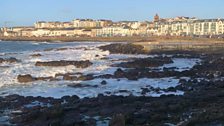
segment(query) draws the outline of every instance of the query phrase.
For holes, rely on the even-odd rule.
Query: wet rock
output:
[[[114,66],[118,67],[131,68],[140,68],[153,67],[157,67],[161,66],[165,64],[168,64],[173,63],[172,59],[167,57],[157,57],[153,58],[144,58],[136,59],[133,61],[122,63],[114,65]]]
[[[66,75],[63,75],[63,80],[71,80],[69,81],[73,80],[77,80],[77,78],[78,77],[67,74],[64,74]]]
[[[177,91],[176,88],[172,87],[170,87],[164,91],[169,92],[176,92]]]
[[[99,47],[101,49],[105,51],[107,50],[111,52],[109,53],[116,54],[120,54],[118,53],[125,54],[146,54],[146,51],[145,51],[143,46],[139,45],[129,44],[112,44],[108,45]]]
[[[173,67],[169,68],[165,67],[164,66],[163,71],[173,71],[179,68],[176,67]]]
[[[46,51],[46,52],[54,50],[53,48],[50,48],[43,50]]]
[[[83,61],[68,61],[63,60],[59,61],[55,61],[43,62],[36,62],[36,64],[34,65],[39,66],[46,66],[57,67],[64,66],[73,65],[78,68],[86,68],[92,65],[92,64],[89,60]]]
[[[36,81],[41,81],[39,80],[44,81],[53,79],[53,77],[33,77],[29,74],[25,75],[18,75],[18,76],[17,78],[18,82],[22,83],[26,83]]]
[[[120,114],[117,114],[113,116],[109,124],[109,126],[125,126],[125,119],[124,115]]]
[[[144,95],[145,95],[149,92],[151,91],[147,88],[142,88],[142,90],[141,94]]]
[[[115,71],[114,75],[116,78],[120,78],[124,77],[125,73],[122,69],[119,68]]]
[[[30,56],[35,57],[39,57],[43,55],[39,54],[33,54]]]
[[[17,78],[18,82],[22,83],[26,83],[31,82],[37,80],[30,75],[28,74],[26,75],[19,75]]]
[[[56,49],[56,51],[64,51],[70,49],[68,48],[60,48]]]
[[[179,83],[183,84],[187,83],[187,80],[185,79],[181,79],[180,78]]]
[[[104,74],[106,75],[101,75],[94,77],[97,78],[103,78],[108,79],[113,78],[113,75],[109,74]]]
[[[86,75],[82,75],[77,78],[80,82],[81,81],[93,80],[94,78],[92,74],[88,74]]]
[[[107,83],[104,79],[101,83],[101,85],[106,85]]]
[[[131,70],[133,71],[128,71],[125,75],[125,77],[129,80],[133,80],[137,81],[140,77],[139,78],[140,73],[141,72],[137,71]]]
[[[94,85],[82,84],[78,83],[75,83],[67,85],[74,88],[81,88],[88,87],[97,88],[98,86],[99,85]]]
[[[126,90],[120,90],[117,92],[122,93],[130,93],[130,91]]]
[[[93,75],[94,74],[90,74],[84,75],[81,73],[67,73],[65,74],[56,74],[55,77],[58,78],[56,77],[61,77],[64,79],[62,80],[76,81],[84,81],[91,80],[95,78]]]
[[[141,78],[158,78],[167,77],[174,76],[179,73],[175,73],[177,72],[171,74],[171,72],[167,73],[163,72],[158,72],[150,71],[150,70],[146,68],[142,69],[128,69],[124,71],[122,69],[118,68],[114,73],[113,79],[114,78],[127,78],[129,80],[136,80],[136,81]]]
[[[64,112],[62,108],[60,106],[56,106],[56,108],[51,108],[47,110],[49,111],[46,111],[46,114],[47,118],[57,118],[63,116]]]
[[[6,62],[10,63],[14,63],[20,61],[17,59],[12,57],[7,59],[0,58],[0,63]]]

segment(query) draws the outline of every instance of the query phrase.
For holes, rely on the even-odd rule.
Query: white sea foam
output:
[[[101,82],[103,79],[96,79],[94,80],[81,82],[82,86],[89,85],[91,86],[83,87],[69,87],[66,82],[41,82],[41,81],[28,84],[20,85],[16,85],[12,86],[9,88],[3,87],[5,88],[0,89],[0,94],[2,95],[17,94],[25,96],[36,96],[49,97],[60,98],[66,95],[76,95],[80,97],[80,98],[89,97],[95,97],[99,94],[112,95],[122,95],[126,96],[130,95],[141,96],[142,88],[146,88],[149,86],[155,88],[166,89],[170,87],[174,87],[178,85],[179,79],[169,78],[154,79],[142,78],[144,79],[140,79],[137,81],[132,81],[125,79],[119,79],[121,80],[113,79],[104,79],[108,83],[105,85],[101,85]],[[161,95],[173,94],[178,95],[183,95],[183,92],[179,91],[175,92],[164,92],[160,91],[162,92],[150,92],[145,95],[148,96],[155,96],[157,97]],[[94,87],[96,85],[99,87]],[[110,92],[110,94],[107,93]]]
[[[179,72],[186,70],[190,70],[194,66],[202,60],[194,58],[192,59],[179,58],[175,58],[171,60],[173,60],[173,63],[167,64],[166,64],[159,68],[166,68],[164,67],[169,68],[176,67],[176,69],[174,70],[179,71],[181,71]]]
[[[98,46],[107,44],[100,43],[87,45],[79,43],[81,44],[77,46],[65,46],[66,50],[60,50],[54,49],[50,51],[38,51],[43,56],[37,57],[33,57],[29,55],[38,53],[34,51],[28,51],[20,53],[7,55],[9,57],[16,57],[17,59],[21,59],[21,62],[10,64],[6,63],[0,65],[8,68],[0,68],[0,95],[3,96],[13,94],[17,94],[25,96],[32,96],[53,97],[58,98],[62,97],[66,95],[76,95],[81,98],[88,97],[95,97],[99,94],[112,95],[123,95],[125,96],[130,95],[141,96],[142,88],[149,87],[164,89],[177,86],[179,82],[179,79],[173,78],[160,78],[154,79],[146,78],[140,79],[137,81],[132,81],[125,79],[120,79],[119,81],[116,79],[104,79],[108,82],[105,86],[100,84],[103,79],[98,79],[90,80],[92,81],[74,82],[60,81],[56,82],[38,81],[26,84],[22,84],[17,82],[17,76],[21,74],[30,74],[35,77],[43,77],[54,76],[58,73],[67,73],[80,72],[86,74],[92,74],[96,75],[107,74],[113,74],[117,69],[117,67],[111,67],[112,64],[121,62],[126,61],[131,58],[142,58],[153,57],[157,55],[138,55],[116,54],[111,54],[107,51],[103,51],[97,48]],[[89,60],[94,64],[89,67],[84,69],[76,68],[75,66],[57,67],[36,67],[35,64],[38,61],[56,61],[59,60],[73,60],[77,61],[84,60]],[[172,64],[167,64],[161,67],[161,69],[164,67],[177,67],[179,71],[185,70],[193,67],[199,60],[197,59],[180,59],[176,58]],[[146,96],[150,96],[157,97],[163,94],[167,95],[168,94],[183,95],[183,92],[179,91],[175,92],[154,92],[152,91],[145,94]],[[83,85],[91,85],[93,86],[81,87],[70,87],[67,85],[73,83],[80,83]],[[99,87],[92,87],[96,85]]]
[[[32,45],[40,45],[40,43],[36,42],[32,42]]]

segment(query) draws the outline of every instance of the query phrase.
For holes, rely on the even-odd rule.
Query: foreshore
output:
[[[103,66],[108,63],[105,61],[113,62],[107,66],[116,68],[112,73],[103,72],[99,75],[93,73],[87,74],[67,71],[63,74],[55,72],[55,76],[47,77],[47,73],[52,73],[57,67],[72,64],[83,69],[92,67],[97,70],[96,66],[91,64],[92,61],[79,62],[75,60],[71,62],[59,61],[41,62],[37,62],[31,66],[39,73],[34,74],[31,70],[25,72],[30,75],[18,75],[19,84],[24,84],[22,95],[13,91],[12,95],[1,96],[0,113],[0,125],[33,125],[40,126],[56,125],[99,126],[99,124],[105,124],[105,126],[148,126],[169,126],[173,125],[186,126],[203,126],[207,124],[216,125],[223,125],[224,114],[224,91],[223,93],[224,85],[224,63],[224,53],[222,48],[220,51],[211,50],[205,51],[185,51],[181,50],[173,51],[145,52],[142,47],[131,44],[116,43],[116,44],[105,45],[98,47],[100,50],[92,56],[102,61]],[[29,87],[31,83],[41,83],[46,86],[48,83],[57,87],[58,82],[64,82],[68,84],[69,90],[56,91],[52,95],[53,87],[50,91],[51,97],[47,97],[45,87],[43,89],[39,87],[33,87],[35,90],[24,88],[26,83]],[[64,56],[79,57],[75,53],[66,53],[72,48],[58,48],[53,51],[55,57]],[[32,58],[44,59],[45,55],[49,58],[50,50],[46,50],[37,55],[32,55]],[[13,65],[17,68],[17,63],[21,61],[12,58],[8,59],[2,59],[2,62],[7,62]],[[24,95],[27,90],[35,91],[36,95]],[[38,67],[47,68],[46,74],[38,70]],[[83,48],[79,50],[88,51],[92,54],[92,48]],[[102,51],[111,53],[104,57],[104,53],[98,54]],[[154,57],[137,57],[141,55],[156,56]],[[71,88],[72,93],[64,94],[64,92],[68,92]],[[63,93],[63,97],[57,98],[60,93]],[[73,83],[76,81],[81,81],[85,83]],[[98,93],[90,97],[92,93]],[[26,64],[22,67],[27,69]],[[49,70],[48,66],[54,68]],[[121,55],[118,57],[113,57],[116,55]],[[43,76],[38,76],[40,72]],[[127,57],[133,55],[136,57]],[[95,62],[99,66],[99,62]],[[57,77],[61,77],[58,81]],[[30,53],[25,54],[30,55]]]
[[[143,37],[136,36],[130,37],[6,37],[0,36],[0,40],[5,41],[32,41],[41,42],[45,41],[46,42],[77,42],[75,41],[84,42],[153,42],[151,43],[158,42],[182,42],[205,43],[224,43],[224,39],[210,38],[202,38],[184,37],[157,37],[159,36]]]

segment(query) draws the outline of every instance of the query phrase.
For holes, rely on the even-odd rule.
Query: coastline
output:
[[[103,60],[100,64],[111,66],[111,63],[107,64],[104,60],[107,60],[117,67],[112,73],[102,72],[100,76],[96,76],[79,74],[81,78],[73,78],[77,73],[76,69],[72,74],[69,70],[59,76],[64,80],[58,80],[50,81],[47,73],[53,73],[57,66],[50,70],[47,65],[52,64],[52,62],[41,62],[41,69],[45,67],[46,72],[38,69],[38,67],[31,65],[32,69],[28,69],[26,64],[23,68],[28,70],[21,73],[31,74],[27,75],[18,74],[21,81],[37,81],[46,82],[51,81],[48,83],[42,83],[43,88],[37,87],[32,87],[42,92],[35,91],[30,93],[36,93],[39,95],[23,95],[26,90],[22,90],[22,94],[16,92],[16,90],[12,90],[14,94],[3,97],[0,97],[2,104],[0,108],[2,111],[2,117],[6,117],[5,122],[9,124],[22,125],[70,125],[95,126],[101,121],[106,121],[108,125],[117,122],[115,118],[120,118],[127,125],[163,125],[167,124],[178,125],[195,125],[199,124],[203,125],[205,121],[212,124],[219,119],[223,119],[224,115],[223,105],[224,96],[223,87],[223,56],[224,56],[223,49],[219,52],[211,50],[202,52],[188,51],[177,51],[169,52],[163,51],[155,53],[147,53],[148,55],[153,54],[157,57],[137,57],[136,55],[145,54],[141,47],[129,46],[121,44],[116,44],[112,45],[107,45],[100,48],[104,51],[109,51],[108,58],[110,54],[117,55],[135,55],[137,59],[111,56],[110,60],[104,57],[104,53],[99,54],[101,51],[94,53],[90,50],[82,49],[78,50],[89,51],[94,58]],[[57,60],[56,56],[62,59],[67,56],[78,57],[77,52],[67,53],[66,48],[60,48],[59,50],[55,50],[50,54],[54,56],[53,60]],[[64,81],[73,90],[53,90],[57,93],[52,93],[52,87],[47,90],[50,85],[57,87],[57,81]],[[49,50],[35,56],[37,59],[49,58]],[[164,67],[160,70],[154,70],[148,67]],[[80,84],[73,83],[78,79],[85,81]],[[162,93],[160,97],[150,96],[152,94],[159,94]],[[44,89],[45,92],[51,91],[47,95],[39,89]],[[177,65],[171,66],[164,65],[173,63]],[[180,67],[177,59],[181,60]],[[74,65],[77,59],[73,59]],[[94,97],[90,97],[95,91]],[[18,66],[15,63],[16,71]],[[93,65],[94,70],[98,69]],[[120,94],[118,97],[113,94]],[[27,60],[25,56],[22,60]],[[64,94],[65,91],[71,93]],[[117,63],[118,59],[122,62]],[[55,76],[58,73],[56,69]],[[28,88],[27,91],[33,91]],[[77,94],[74,92],[83,92]],[[67,117],[76,117],[71,119]],[[58,97],[61,92],[62,96]],[[96,65],[100,65],[98,61]],[[60,55],[60,50],[63,55]],[[30,56],[30,53],[25,54]],[[39,83],[37,82],[29,82],[32,83]],[[165,57],[169,55],[172,57]],[[189,63],[193,65],[188,66]],[[8,88],[13,89],[13,87]],[[58,87],[60,89],[63,87]]]
[[[9,62],[5,65],[13,65],[6,69],[7,73],[3,73],[1,77],[5,82],[6,88],[3,87],[0,98],[2,102],[0,106],[1,111],[0,118],[5,119],[3,123],[11,125],[67,125],[98,126],[99,122],[106,122],[107,126],[111,124],[119,122],[116,118],[120,118],[126,125],[164,125],[168,124],[177,125],[193,125],[202,124],[206,121],[211,124],[218,119],[223,119],[224,109],[219,109],[224,107],[223,77],[224,69],[223,49],[219,52],[209,48],[208,51],[186,51],[182,50],[176,51],[169,51],[145,52],[141,46],[134,46],[133,44],[115,43],[95,48],[83,46],[67,48],[62,47],[56,49],[48,48],[44,50],[36,51],[36,49],[29,52],[14,54],[12,55],[17,58],[2,59],[3,62]],[[26,86],[9,86],[8,81],[14,82],[14,78],[19,81],[18,85],[24,84]],[[144,43],[155,45],[163,43],[153,41]],[[20,43],[12,42],[14,46],[19,48],[16,44],[20,45]],[[176,42],[164,43],[164,45],[171,45]],[[23,44],[31,44],[28,42],[23,42]],[[136,44],[144,44],[141,41]],[[47,47],[50,44],[42,44]],[[60,66],[66,68],[61,70]],[[80,72],[76,67],[81,68]],[[74,70],[71,64],[75,66]],[[63,65],[69,65],[67,68]],[[76,117],[71,119],[67,117]],[[110,126],[119,126],[115,124]],[[79,60],[86,60],[80,62]]]
[[[147,42],[152,43],[178,43],[205,43],[209,44],[214,43],[224,43],[224,39],[206,38],[201,38],[183,37],[160,37],[156,36],[148,37],[140,37],[136,36],[130,37],[6,37],[0,36],[0,40],[3,41],[27,41],[44,42],[42,41],[49,42],[89,42],[129,42],[134,43],[138,42],[143,43]]]

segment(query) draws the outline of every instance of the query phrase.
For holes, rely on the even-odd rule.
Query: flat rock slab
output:
[[[56,61],[42,62],[36,62],[36,64],[34,65],[39,66],[48,66],[55,67],[66,66],[73,65],[78,68],[86,68],[92,65],[93,63],[92,64],[89,60],[83,61],[71,61],[59,60],[61,61]]]

